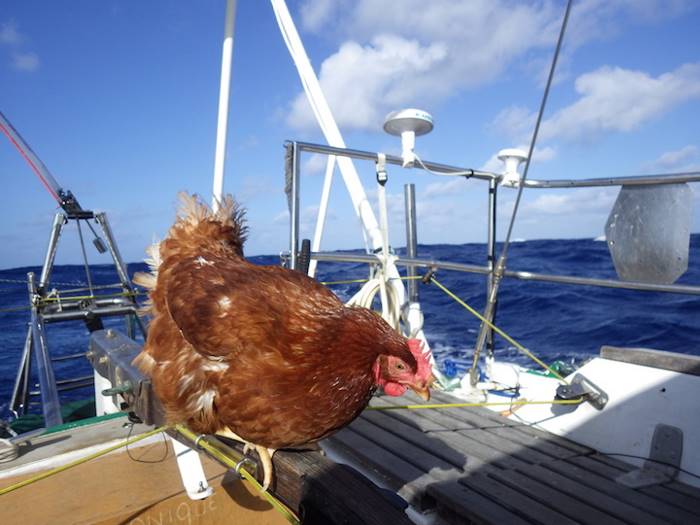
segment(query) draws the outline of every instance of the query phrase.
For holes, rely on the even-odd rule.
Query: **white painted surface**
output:
[[[700,475],[700,405],[700,377],[649,367],[599,358],[594,358],[577,371],[608,394],[609,402],[601,412],[588,403],[576,406],[550,405],[527,405],[517,410],[511,418],[533,424],[538,427],[595,449],[604,453],[628,454],[645,458],[649,456],[652,437],[657,424],[673,425],[683,431],[683,450],[681,468]],[[553,399],[556,388],[556,381],[522,373],[520,378],[529,382],[527,390],[522,395],[528,399]],[[700,486],[700,480],[680,472],[678,479],[691,485]],[[620,460],[640,466],[644,461],[620,456],[612,456]]]

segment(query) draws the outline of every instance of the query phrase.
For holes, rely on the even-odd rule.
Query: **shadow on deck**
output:
[[[452,408],[448,409],[367,411],[350,426],[322,443],[332,459],[352,464],[378,484],[395,491],[419,511],[451,523],[582,523],[586,524],[617,523],[649,524],[666,523],[700,523],[700,489],[676,481],[640,489],[632,489],[617,483],[614,479],[635,467],[566,439],[508,419],[484,408]],[[373,405],[398,405],[406,403],[405,399],[381,397],[373,399]],[[439,393],[433,396],[437,402],[459,402],[449,396]]]

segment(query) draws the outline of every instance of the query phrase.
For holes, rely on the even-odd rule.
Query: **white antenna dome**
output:
[[[402,142],[402,147],[403,167],[412,167],[415,162],[415,155],[414,151],[415,141],[415,137],[429,133],[433,128],[433,119],[431,115],[425,111],[413,108],[409,108],[391,112],[385,119],[383,127],[384,131],[392,135],[401,136]]]
[[[500,184],[516,187],[520,184],[520,175],[517,170],[520,164],[527,159],[527,154],[522,150],[514,148],[509,148],[498,151],[498,159],[504,162],[504,168],[503,177]]]

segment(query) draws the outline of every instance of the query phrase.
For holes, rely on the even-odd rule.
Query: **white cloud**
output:
[[[345,42],[338,52],[323,62],[319,77],[323,91],[339,125],[356,128],[366,128],[379,126],[390,108],[410,103],[416,96],[420,85],[410,79],[434,68],[438,62],[445,61],[446,53],[444,45],[437,43],[422,47],[417,41],[394,36],[384,35],[376,37],[368,46],[362,46],[355,42]],[[306,128],[315,126],[315,121],[304,93],[294,100],[287,122],[291,127]]]
[[[681,65],[676,70],[654,77],[645,72],[605,66],[594,71],[577,77],[575,89],[581,96],[576,102],[558,111],[550,118],[544,121],[542,128],[542,139],[560,138],[571,139],[590,139],[603,132],[618,131],[627,132],[638,128],[650,120],[693,98],[700,97],[700,62]]]
[[[694,145],[688,145],[678,150],[669,151],[662,154],[655,160],[648,164],[648,169],[673,170],[685,170],[697,165],[700,160],[700,149]]]
[[[319,31],[326,25],[338,4],[332,0],[313,0],[304,2],[300,8],[302,27],[307,30],[312,31]]]
[[[40,62],[37,54],[29,51],[23,51],[19,49],[25,38],[19,33],[13,20],[0,25],[0,43],[8,47],[11,61],[11,66],[17,70],[27,72],[32,72],[38,69]]]
[[[463,191],[466,189],[465,178],[460,176],[460,177],[455,176],[443,181],[428,184],[420,194],[421,198],[429,199],[442,196],[453,196],[456,191]]]
[[[301,173],[305,175],[315,175],[324,174],[326,169],[327,164],[329,157],[326,155],[316,154],[312,154],[305,160],[302,166]]]
[[[474,0],[458,2],[451,0],[401,0],[361,0],[356,2],[323,0],[303,3],[300,9],[302,27],[337,41],[338,49],[324,60],[317,72],[324,92],[340,128],[378,129],[387,113],[397,107],[417,104],[428,109],[460,91],[490,83],[515,66],[530,71],[536,82],[541,76],[542,66],[548,63],[560,28],[563,6],[555,0],[533,0],[527,3],[502,0]],[[575,4],[566,48],[567,53],[589,41],[606,37],[629,23],[650,23],[657,19],[677,16],[693,4],[686,1],[677,0],[670,4],[661,0],[622,0],[615,2],[599,0],[582,0]],[[313,128],[315,124],[303,92],[292,102],[287,122],[295,128]],[[527,66],[534,63],[540,64],[535,68]]]
[[[523,204],[522,209],[524,214],[568,215],[569,216],[587,214],[602,214],[610,211],[617,195],[617,188],[589,188],[577,190],[569,190],[565,193],[548,193],[540,195],[532,201]]]
[[[32,52],[16,52],[12,54],[12,63],[14,68],[18,70],[28,72],[32,72],[38,69],[39,65],[39,58],[37,54]]]
[[[536,115],[526,108],[521,106],[509,106],[499,112],[488,127],[493,131],[501,133],[514,140],[523,142],[529,140],[534,129]]]
[[[17,31],[15,23],[13,21],[0,25],[0,43],[8,45],[16,45],[21,43],[22,39],[21,35]]]
[[[605,132],[628,132],[636,129],[687,101],[700,97],[700,63],[689,63],[655,77],[645,72],[607,66],[581,75],[575,80],[575,90],[580,96],[575,102],[557,111],[542,122],[539,140],[563,139],[570,140],[591,140]],[[518,141],[529,140],[537,115],[520,106],[510,106],[499,112],[490,125],[492,129]]]
[[[309,229],[315,226],[319,209],[319,205],[310,205],[303,208],[300,215],[300,224],[302,229]],[[272,220],[273,224],[282,225],[289,225],[290,215],[288,210],[283,211],[278,213]],[[329,221],[337,219],[337,215],[329,210],[326,216],[326,221]]]

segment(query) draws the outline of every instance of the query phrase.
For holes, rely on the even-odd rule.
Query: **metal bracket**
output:
[[[590,402],[593,407],[601,411],[608,402],[608,395],[601,389],[578,372],[573,378],[570,384],[561,385],[557,388],[556,395],[557,398],[566,400],[575,399],[581,397]]]
[[[376,170],[376,176],[378,184],[384,186],[388,180],[388,175],[386,169],[386,155],[383,153],[377,153]]]
[[[108,329],[92,332],[90,340],[90,348],[86,356],[97,373],[111,382],[112,388],[106,389],[103,395],[109,395],[120,394],[130,409],[136,413],[146,424],[161,424],[165,420],[163,408],[153,393],[150,379],[144,376],[132,363],[134,359],[141,351],[141,346],[133,340],[115,330]]]
[[[656,424],[650,447],[649,457],[641,468],[628,472],[617,477],[615,481],[630,488],[640,488],[669,482],[676,478],[681,463],[683,448],[683,433],[681,429],[672,425]]]

